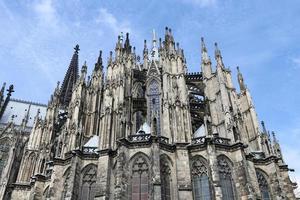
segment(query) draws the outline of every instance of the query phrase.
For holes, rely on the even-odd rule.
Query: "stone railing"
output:
[[[204,144],[206,140],[207,141],[212,142],[215,144],[230,145],[230,139],[217,136],[210,137],[202,136],[200,137],[192,138],[192,144]]]
[[[129,141],[134,142],[140,142],[149,141],[151,137],[151,134],[141,134],[139,135],[129,135],[128,137]]]
[[[82,152],[86,154],[92,154],[97,153],[97,147],[82,147]]]
[[[230,139],[226,138],[218,137],[214,137],[213,139],[214,143],[219,144],[229,145],[230,141]]]
[[[206,136],[200,136],[202,137],[193,138],[192,140],[192,144],[204,144]]]
[[[169,144],[169,138],[163,136],[159,136],[158,139],[158,140],[160,143]]]

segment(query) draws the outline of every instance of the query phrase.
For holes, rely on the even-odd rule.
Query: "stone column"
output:
[[[177,144],[177,148],[176,155],[177,159],[176,160],[177,176],[178,190],[179,199],[182,200],[189,200],[193,199],[191,183],[191,179],[190,170],[189,160],[188,151],[186,147],[187,144],[183,143],[179,144]]]
[[[98,188],[96,192],[95,199],[96,200],[105,200],[109,198],[109,170],[110,160],[108,152],[108,150],[102,150],[107,152],[101,152],[100,150],[99,154],[100,154],[98,162],[98,168],[97,179],[96,188]]]
[[[219,173],[217,159],[215,148],[216,147],[212,144],[208,144],[207,147],[208,159],[208,163],[210,167],[211,165],[210,171],[211,169],[211,180],[214,188],[215,194],[215,200],[222,200],[222,192],[221,188],[219,184]]]

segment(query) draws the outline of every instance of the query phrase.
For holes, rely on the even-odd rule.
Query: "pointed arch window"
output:
[[[159,84],[156,80],[152,80],[149,85],[149,101],[150,107],[149,105],[150,111],[150,118],[153,123],[155,118],[155,130],[158,136],[159,134],[160,136],[160,101],[159,88]]]
[[[161,199],[164,200],[171,200],[171,170],[168,164],[168,161],[162,159],[160,163],[160,167],[161,183]]]
[[[95,195],[96,189],[97,171],[97,166],[95,165],[90,165],[86,167],[85,167],[82,173],[81,198],[79,199],[92,200],[93,200]]]
[[[211,193],[211,189],[209,180],[208,171],[206,166],[204,162],[199,159],[197,159],[193,161],[192,166],[192,179],[193,187],[194,199],[197,200],[211,200],[212,198]]]
[[[26,159],[24,163],[24,169],[27,169],[22,173],[24,173],[23,176],[22,180],[25,181],[30,181],[30,179],[34,172],[35,168],[36,157],[34,153],[31,153]]]
[[[259,186],[261,192],[262,198],[262,200],[269,200],[271,199],[270,196],[269,186],[264,174],[260,171],[256,171],[256,175],[258,180]]]
[[[64,176],[64,183],[63,187],[64,187],[62,195],[62,200],[68,197],[68,191],[70,187],[70,183],[69,185],[70,179],[70,174],[71,176],[70,172],[70,168],[69,168],[65,171]]]
[[[131,194],[132,200],[148,200],[149,190],[149,167],[144,157],[140,156],[134,160],[132,167],[132,171],[131,188]]]
[[[218,160],[218,167],[220,180],[220,184],[222,192],[222,199],[225,200],[234,200],[235,198],[234,191],[234,187],[232,177],[232,171],[228,161],[225,157],[220,157]]]

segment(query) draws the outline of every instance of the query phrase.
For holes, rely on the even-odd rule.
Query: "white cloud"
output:
[[[34,3],[33,4],[33,8],[38,17],[42,22],[47,24],[48,25],[54,25],[57,23],[56,10],[55,8],[52,0],[39,0]]]
[[[105,8],[101,8],[98,16],[96,19],[96,23],[101,24],[103,24],[109,27],[114,33],[115,34],[120,34],[118,33],[122,32],[126,33],[127,32],[132,33],[132,30],[129,22],[127,21],[122,20],[122,21],[117,19],[115,16],[106,9]]]
[[[217,2],[217,0],[183,0],[181,1],[185,3],[189,3],[202,7],[208,7],[215,6]]]

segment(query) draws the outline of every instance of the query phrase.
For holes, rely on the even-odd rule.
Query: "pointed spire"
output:
[[[157,42],[156,37],[156,33],[154,28],[152,32],[152,37],[153,47],[156,47],[156,40]]]
[[[132,48],[130,44],[129,37],[129,33],[126,33],[126,38],[124,46],[124,51],[128,54],[132,53],[131,52],[131,48]]]
[[[144,60],[148,55],[147,42],[148,41],[144,40],[144,48],[143,50]]]
[[[99,55],[97,61],[97,63],[95,63],[95,67],[94,70],[96,71],[100,69],[102,70],[103,68],[102,51],[100,49]]]
[[[274,144],[278,143],[278,141],[276,137],[276,135],[274,131],[272,131],[273,141]]]
[[[80,48],[79,50],[79,45],[77,44],[74,49],[75,51],[73,55],[69,66],[65,76],[63,82],[61,86],[60,95],[60,103],[62,106],[67,107],[71,99],[72,91],[73,88],[77,80],[78,76],[78,55]]]
[[[157,61],[159,56],[158,53],[158,49],[156,45],[156,36],[155,31],[153,28],[152,37],[152,48],[151,53],[150,60],[154,60]]]
[[[22,120],[21,126],[24,130],[28,122],[30,109],[31,108],[31,104],[28,105],[30,106],[26,109],[25,110],[24,118]]]
[[[219,44],[215,43],[215,58],[217,62],[217,66],[219,66],[223,67],[223,64],[221,52],[219,48],[218,49],[218,45]]]
[[[81,69],[80,81],[82,84],[85,80],[87,72],[87,66],[86,61],[85,61]]]
[[[237,66],[238,75],[237,76],[240,89],[240,91],[245,91],[246,89],[246,85],[245,87],[243,76],[241,72],[240,71],[239,66]]]
[[[111,57],[113,57],[113,53],[114,52],[110,51],[109,55],[107,69],[109,67],[112,62],[113,58]]]
[[[4,94],[6,85],[6,82],[4,82],[0,91],[0,109],[2,104],[4,98]]]
[[[264,121],[261,121],[261,123],[264,135],[265,134],[267,134],[267,132]]]
[[[210,59],[207,52],[206,46],[204,40],[203,36],[202,38],[201,36],[201,46],[202,58],[202,62],[205,63],[211,63]]]
[[[6,91],[8,92],[5,100],[3,104],[4,105],[0,107],[0,119],[1,119],[5,110],[7,106],[11,96],[14,91],[14,86],[12,85],[10,85],[8,90]]]

